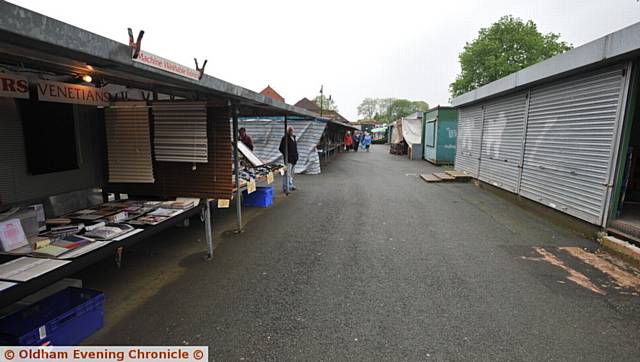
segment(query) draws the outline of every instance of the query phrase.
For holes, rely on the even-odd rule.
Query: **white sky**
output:
[[[540,32],[560,32],[563,39],[577,46],[640,21],[640,2],[636,0],[571,0],[481,1],[477,0],[419,1],[394,0],[382,1],[331,0],[319,1],[296,0],[160,1],[113,0],[105,2],[62,0],[9,0],[16,4],[124,43],[128,42],[127,27],[132,27],[136,36],[139,29],[145,30],[143,49],[186,65],[193,66],[193,58],[209,59],[205,73],[258,92],[270,83],[291,105],[303,97],[314,98],[323,83],[326,95],[331,94],[343,116],[354,122],[357,118],[356,107],[364,97],[392,97],[426,101],[432,106],[449,103],[448,87],[459,71],[457,57],[466,42],[475,38],[479,29],[488,26],[507,13],[537,22]]]

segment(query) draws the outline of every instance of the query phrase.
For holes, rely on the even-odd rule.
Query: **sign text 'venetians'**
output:
[[[50,81],[38,80],[37,85],[38,100],[44,101],[101,106],[107,106],[109,102],[109,93],[102,89],[88,86]]]

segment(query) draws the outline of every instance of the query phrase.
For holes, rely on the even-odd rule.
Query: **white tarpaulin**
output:
[[[390,143],[397,144],[398,144],[403,140],[402,131],[402,124],[401,122],[395,121],[390,128],[391,129],[390,133],[391,135],[390,139]]]
[[[276,162],[283,163],[283,157],[279,150],[279,146],[284,133],[284,119],[281,117],[267,117],[265,118],[243,118],[239,119],[239,128],[245,128],[247,133],[252,139],[254,146],[253,153],[265,163],[271,163]],[[288,125],[294,128],[294,132],[297,138],[297,144],[299,159],[295,167],[295,173],[318,174],[321,172],[320,161],[316,147],[320,140],[326,126],[326,122],[318,120],[310,120],[288,119]]]
[[[422,144],[422,118],[402,118],[402,134],[404,138],[406,143],[410,146],[416,144]]]

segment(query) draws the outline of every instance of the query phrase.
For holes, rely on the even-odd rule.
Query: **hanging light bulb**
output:
[[[93,79],[92,78],[90,75],[86,74],[81,77],[81,78],[84,82],[89,83],[91,83]]]

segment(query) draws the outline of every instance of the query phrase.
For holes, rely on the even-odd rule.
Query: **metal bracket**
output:
[[[201,69],[198,64],[197,58],[194,58],[195,66],[196,69],[199,73],[199,80],[203,78],[205,68],[208,61],[206,58],[203,64]]]
[[[136,41],[134,42],[133,32],[131,28],[128,28],[129,42],[129,46],[132,50],[132,57],[133,59],[137,59],[139,55],[141,48],[141,42],[144,34],[144,30],[140,30]]]

